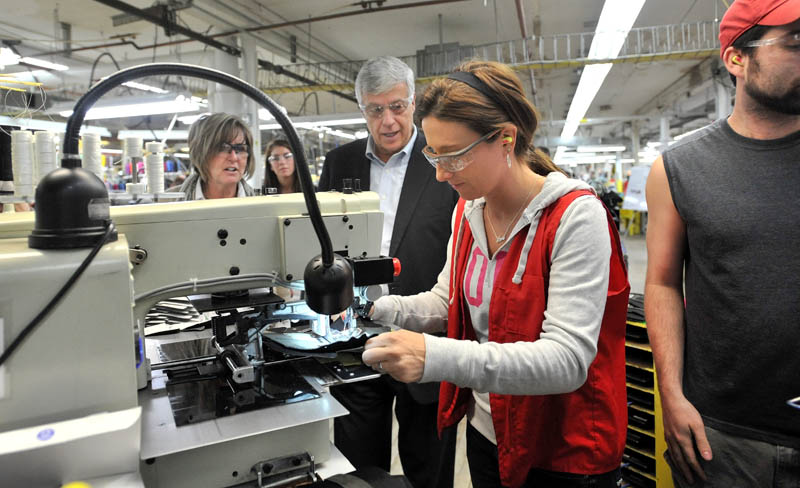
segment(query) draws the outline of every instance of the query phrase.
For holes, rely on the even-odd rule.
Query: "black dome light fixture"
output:
[[[321,254],[313,258],[306,267],[304,277],[308,306],[317,313],[330,315],[339,313],[353,303],[353,272],[350,263],[341,256],[334,254],[330,237],[323,222],[300,138],[291,122],[274,101],[261,91],[247,82],[221,71],[194,65],[171,63],[153,63],[121,70],[98,82],[78,100],[68,121],[64,138],[61,168],[52,171],[41,180],[36,193],[35,226],[29,238],[29,247],[43,249],[58,249],[92,247],[104,236],[110,224],[108,190],[97,176],[81,167],[81,160],[78,153],[80,128],[86,113],[102,95],[125,82],[144,77],[159,75],[173,75],[194,77],[221,84],[234,89],[248,96],[270,112],[283,129],[296,160],[295,165],[311,222],[320,242]],[[108,240],[116,240],[115,231]]]

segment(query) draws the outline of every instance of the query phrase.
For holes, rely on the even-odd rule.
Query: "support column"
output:
[[[662,152],[666,150],[668,146],[670,140],[669,125],[669,118],[663,115],[660,119],[660,139],[661,145],[660,149]]]
[[[623,182],[622,159],[622,152],[616,152],[615,169],[615,180],[616,188],[617,192],[622,193],[623,187]]]
[[[634,161],[634,165],[640,165],[639,153],[641,149],[640,140],[640,124],[638,120],[633,120],[631,123],[631,145],[633,156]]]
[[[254,172],[248,182],[255,189],[261,189],[265,174],[265,158],[263,152],[261,137],[261,132],[259,128],[259,120],[258,111],[260,107],[256,102],[249,97],[244,97],[244,113],[247,115],[243,118],[249,127],[253,137],[253,150],[255,158],[254,165]],[[253,36],[245,35],[240,37],[243,56],[244,76],[244,80],[254,86],[258,87],[258,61],[256,40]]]
[[[243,95],[239,92],[231,88],[215,83],[211,83],[209,87],[209,110],[212,112],[223,112],[239,116],[243,116],[245,112],[243,102]],[[213,51],[213,68],[237,77],[241,76],[238,60],[238,58],[230,55],[219,50],[215,49]]]

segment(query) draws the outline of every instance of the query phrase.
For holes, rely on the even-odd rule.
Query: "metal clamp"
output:
[[[314,482],[319,481],[315,471],[315,465],[313,456],[306,452],[292,455],[272,459],[256,463],[251,469],[257,476],[258,488],[273,488],[303,481]]]
[[[148,254],[146,250],[138,246],[129,249],[129,260],[132,264],[137,265],[143,263],[147,258]]]

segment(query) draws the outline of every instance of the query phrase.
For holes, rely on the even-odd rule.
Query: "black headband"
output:
[[[471,72],[463,71],[457,71],[448,75],[448,79],[459,81],[468,85],[482,94],[494,103],[505,112],[505,109],[499,98],[493,90],[491,90],[487,84]]]

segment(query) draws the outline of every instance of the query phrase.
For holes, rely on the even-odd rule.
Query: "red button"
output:
[[[392,258],[393,262],[394,270],[394,276],[398,276],[400,274],[402,267],[399,259],[395,257],[396,258]]]

